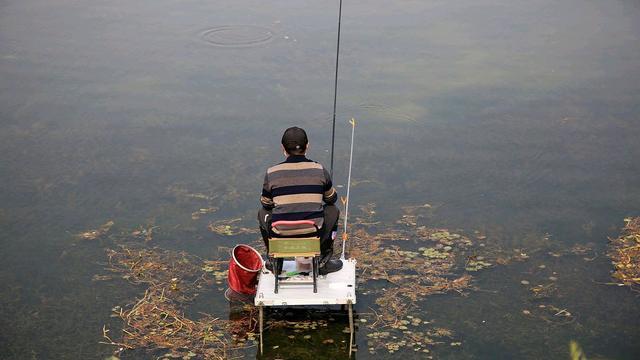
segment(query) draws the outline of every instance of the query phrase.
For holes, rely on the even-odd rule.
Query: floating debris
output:
[[[392,353],[410,350],[421,352],[424,358],[431,358],[429,347],[439,344],[461,345],[459,341],[441,341],[436,338],[453,338],[453,331],[443,328],[428,329],[430,322],[415,316],[420,313],[420,301],[431,295],[452,292],[463,294],[471,287],[472,276],[464,272],[475,272],[495,266],[496,259],[489,261],[485,256],[495,256],[494,249],[480,247],[460,230],[430,227],[420,224],[421,220],[427,218],[434,209],[430,204],[403,208],[404,214],[392,226],[382,227],[374,218],[375,204],[368,204],[361,208],[363,215],[356,218],[352,230],[350,255],[358,259],[358,283],[366,289],[362,294],[373,297],[378,306],[368,314],[360,314],[362,324],[369,329],[367,348],[372,355],[380,351]],[[528,257],[521,248],[513,255],[509,254],[505,263],[514,259],[523,261]],[[486,236],[476,232],[474,237],[486,240]]]
[[[380,222],[375,220],[376,210],[376,203],[367,203],[369,204],[359,206],[360,212],[361,210],[362,215],[356,217],[356,222],[361,225],[367,225],[367,226],[379,224]]]
[[[625,225],[619,237],[615,239],[610,239],[610,247],[609,256],[615,268],[615,270],[612,275],[614,279],[618,280],[620,284],[629,286],[636,291],[640,285],[640,216],[633,218],[628,218],[624,219]]]
[[[114,221],[108,221],[97,229],[93,230],[89,230],[81,233],[76,234],[76,237],[82,240],[95,240],[101,237],[107,233],[108,233],[111,228],[114,224]]]
[[[144,296],[125,306],[117,306],[112,309],[114,316],[123,319],[122,340],[114,341],[108,334],[109,330],[103,328],[104,343],[115,346],[120,350],[133,349],[144,349],[149,351],[164,350],[170,351],[163,358],[180,358],[227,359],[240,349],[253,345],[247,342],[255,340],[255,318],[252,306],[248,307],[248,314],[237,320],[222,320],[208,314],[203,314],[197,319],[191,319],[185,316],[184,307],[203,291],[210,288],[214,282],[219,285],[228,275],[226,270],[221,270],[228,261],[203,261],[198,257],[182,252],[153,248],[132,247],[120,244],[116,249],[107,249],[107,255],[109,260],[107,270],[121,275],[122,278],[134,284],[141,284],[147,286]],[[95,280],[107,280],[108,276],[96,275]]]
[[[220,267],[227,264],[227,261],[204,261],[204,265],[202,266],[202,270],[213,275],[215,280],[215,284],[222,285],[228,277],[228,269],[220,271]]]
[[[594,244],[591,243],[587,244],[575,244],[570,248],[554,249],[554,251],[547,251],[548,255],[554,258],[559,258],[565,256],[571,255],[582,256],[584,261],[592,261],[596,259],[597,255],[594,249]]]
[[[202,208],[194,212],[192,212],[191,216],[192,220],[196,220],[200,219],[202,215],[210,214],[216,212],[218,209],[218,207],[208,207],[206,208]]]
[[[463,294],[472,287],[472,276],[466,272],[476,272],[499,264],[487,248],[478,248],[471,239],[460,230],[433,228],[418,223],[425,217],[419,211],[433,211],[429,204],[405,208],[405,216],[395,225],[383,228],[375,218],[375,203],[361,207],[363,215],[356,218],[350,242],[350,255],[358,259],[358,283],[365,289],[362,293],[375,299],[373,313],[360,313],[358,325],[369,330],[367,347],[372,354],[381,351],[391,353],[407,351],[420,352],[423,358],[431,358],[430,347],[440,344],[460,346],[452,331],[441,327],[431,327],[432,320],[425,320],[419,302],[431,295],[453,292]],[[227,278],[226,261],[206,261],[184,252],[142,247],[139,242],[132,246],[122,244],[107,251],[109,271],[134,284],[147,286],[143,297],[125,306],[115,307],[113,315],[123,320],[123,339],[113,342],[105,330],[106,343],[126,349],[167,350],[166,358],[229,358],[232,351],[254,345],[256,320],[253,307],[249,305],[240,321],[221,320],[204,313],[200,319],[190,319],[184,315],[185,307],[203,291],[222,284]],[[290,341],[311,340],[313,335],[304,333],[328,326],[327,320],[309,321],[291,321],[270,319],[266,325],[271,329],[281,327],[291,330],[287,337]],[[241,217],[210,222],[207,229],[217,234],[227,236],[258,233],[258,229],[240,227]],[[153,232],[153,228],[141,228],[126,236],[143,237]],[[342,342],[324,335],[318,342],[339,347]],[[203,208],[191,215],[197,217],[214,211],[213,207]],[[181,196],[206,200],[210,199],[185,192],[178,192]],[[522,259],[527,256],[523,249],[518,249],[512,257]],[[107,280],[107,275],[98,275],[95,281]],[[566,319],[562,313],[554,318]],[[554,308],[545,308],[545,315]],[[219,247],[218,252],[222,254],[226,250]]]
[[[368,349],[371,354],[375,354],[379,350],[385,350],[390,353],[394,353],[402,350],[411,349],[415,352],[431,353],[427,346],[445,343],[440,339],[453,337],[453,332],[448,329],[442,328],[436,328],[425,332],[421,331],[414,331],[404,330],[401,334],[394,331],[377,331],[367,334],[368,339],[367,343]],[[399,323],[407,323],[406,320],[400,320]],[[400,325],[396,327],[402,327],[405,325]],[[461,342],[454,342],[457,344],[461,344]]]
[[[554,282],[549,284],[543,285],[538,285],[531,288],[530,289],[535,299],[544,299],[551,298],[556,293],[558,289]]]
[[[252,228],[239,227],[233,224],[241,221],[243,218],[237,218],[233,219],[221,220],[209,223],[208,228],[210,231],[220,235],[229,236],[244,234],[258,234],[259,230]]]
[[[208,272],[203,270],[202,259],[186,253],[160,249],[161,248],[135,248],[120,244],[116,249],[107,249],[108,263],[107,270],[120,274],[122,278],[134,284],[145,284],[155,288],[168,290],[165,295],[177,300],[185,302],[192,300],[205,285],[212,285],[212,279]],[[223,261],[219,262],[208,262],[203,266],[212,271],[219,271]]]
[[[146,227],[140,227],[136,230],[134,230],[131,234],[133,237],[140,238],[144,239],[145,242],[149,242],[153,240],[153,235],[154,229],[158,228],[158,226],[154,226],[150,225]]]
[[[214,200],[215,196],[210,196],[206,194],[200,193],[193,193],[186,189],[178,186],[168,186],[167,190],[179,198],[204,200],[209,201]]]
[[[113,277],[109,275],[95,275],[92,277],[92,281],[108,281],[113,279]]]
[[[533,310],[523,310],[522,313],[533,318],[541,319],[546,322],[551,324],[562,325],[573,323],[576,319],[575,315],[570,312],[567,308],[560,308],[554,305],[550,304],[541,304],[536,308],[531,309]]]
[[[417,250],[422,251],[422,255],[430,259],[445,259],[451,256],[452,255],[445,253],[447,252],[442,252],[435,248],[426,248],[422,247]]]
[[[406,215],[402,215],[401,219],[397,220],[396,222],[397,224],[401,224],[409,226],[416,226],[417,224],[417,215],[412,215],[404,214]]]
[[[151,350],[160,349],[169,350],[165,357],[186,359],[197,356],[208,359],[226,359],[237,345],[233,343],[227,334],[231,333],[231,328],[238,325],[233,321],[223,320],[204,314],[199,320],[193,320],[186,317],[178,305],[166,296],[165,291],[155,288],[151,288],[146,291],[144,296],[127,310],[118,307],[116,314],[123,320],[124,324],[122,340],[118,342],[111,339],[108,334],[109,330],[103,327],[103,336],[106,341],[100,342],[106,344],[113,345],[123,349],[134,349],[139,348]]]
[[[473,257],[469,258],[465,267],[465,270],[468,271],[474,272],[491,267],[494,264],[484,261],[484,257],[480,256],[477,257]]]
[[[429,353],[428,347],[441,342],[434,340],[435,337],[452,337],[452,331],[442,328],[431,329],[425,332],[417,331],[417,327],[430,323],[415,316],[419,310],[419,302],[430,295],[451,292],[462,293],[471,287],[471,276],[464,273],[464,268],[459,266],[473,243],[467,236],[444,229],[436,229],[417,225],[418,218],[411,214],[407,214],[396,222],[407,228],[376,229],[371,233],[366,230],[366,225],[356,223],[357,228],[352,235],[352,249],[350,254],[359,260],[358,282],[367,286],[367,294],[375,297],[375,302],[378,306],[369,320],[361,317],[360,322],[373,331],[367,335],[369,339],[367,345],[369,352],[373,354],[383,350],[391,354],[399,351],[410,350]],[[426,245],[414,250],[402,249],[397,242],[406,243],[408,239]],[[378,284],[380,280],[385,281],[384,285]],[[388,327],[388,332],[379,330]]]
[[[421,218],[429,217],[432,213],[433,206],[427,203],[426,204],[410,206],[403,206],[402,209],[404,213],[399,220],[396,221],[396,224],[399,224],[411,227],[415,227]]]

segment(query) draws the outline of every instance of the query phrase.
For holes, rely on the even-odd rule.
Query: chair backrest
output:
[[[274,222],[271,226],[271,230],[276,236],[281,237],[304,235],[310,235],[318,233],[318,228],[312,220],[300,220],[290,221],[283,220]]]

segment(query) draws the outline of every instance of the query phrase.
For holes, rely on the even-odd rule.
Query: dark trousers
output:
[[[337,229],[340,211],[334,204],[329,205],[325,203],[324,208],[324,220],[322,228],[320,230],[321,263],[328,261],[331,257],[333,253],[333,243],[334,241],[331,236],[332,231],[337,231]],[[268,246],[269,230],[271,226],[271,211],[261,207],[258,213],[258,221],[260,226],[260,230],[266,247],[268,252]]]

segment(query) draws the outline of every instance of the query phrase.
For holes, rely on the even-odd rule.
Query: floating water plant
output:
[[[208,359],[227,359],[234,346],[227,335],[232,327],[239,324],[234,322],[223,320],[206,315],[197,320],[188,319],[176,303],[166,296],[166,292],[156,288],[151,288],[146,291],[143,297],[127,310],[120,308],[115,311],[115,315],[121,318],[125,324],[122,340],[114,341],[108,334],[108,330],[103,327],[103,343],[116,346],[122,349],[131,349],[140,348],[153,350],[161,348],[168,352],[163,356],[173,358],[188,358],[197,356]]]
[[[358,275],[358,283],[363,292],[374,297],[377,306],[371,312],[360,314],[359,325],[373,331],[367,335],[369,352],[383,351],[390,353],[405,351],[419,352],[430,358],[430,347],[436,344],[462,344],[453,338],[453,332],[442,327],[431,328],[420,309],[420,301],[431,295],[452,292],[463,294],[471,287],[472,277],[464,271],[479,271],[493,265],[481,256],[467,254],[478,250],[466,235],[445,229],[432,228],[416,223],[422,218],[417,210],[431,208],[424,206],[412,208],[398,224],[383,228],[375,218],[375,203],[362,207],[363,214],[354,225],[354,231],[350,241],[350,255],[356,257],[361,265]],[[107,251],[108,263],[107,269],[134,284],[146,286],[145,295],[127,305],[114,307],[114,315],[123,319],[123,338],[117,341],[113,340],[105,329],[105,342],[123,349],[146,349],[155,353],[159,350],[168,351],[165,357],[197,358],[218,358],[229,357],[234,349],[241,349],[253,343],[255,322],[252,306],[248,306],[241,321],[231,322],[204,313],[201,319],[191,319],[183,315],[187,305],[205,289],[222,284],[228,275],[225,267],[227,259],[206,261],[184,252],[144,247],[139,242],[133,246],[121,244]],[[314,335],[303,333],[327,327],[327,320],[309,321],[270,320],[266,326],[273,328],[284,328],[291,332],[287,338],[291,341],[310,341]],[[240,227],[241,218],[214,221],[208,224],[209,231],[225,236],[254,233],[258,230]],[[335,339],[326,336],[317,340],[321,344],[334,346]],[[112,275],[97,275],[96,281],[113,279]],[[417,249],[405,247],[416,243],[420,245]],[[136,238],[143,235],[130,233],[130,237]]]
[[[216,212],[218,209],[218,207],[208,207],[206,208],[201,208],[196,211],[192,212],[191,216],[192,220],[196,220],[200,219],[202,215],[210,214]]]
[[[220,235],[228,236],[232,236],[242,234],[255,234],[259,232],[259,230],[251,228],[240,227],[235,225],[235,223],[240,222],[243,218],[234,218],[236,219],[221,220],[209,223],[208,228],[210,231]]]
[[[535,286],[531,288],[530,289],[535,299],[544,299],[551,298],[556,293],[558,289],[555,283],[548,283],[550,284],[542,285],[542,284]]]
[[[610,239],[610,249],[609,254],[615,269],[612,275],[621,285],[626,285],[637,291],[640,286],[640,216],[633,218],[628,218],[624,219],[625,225],[619,237],[614,239]]]
[[[134,284],[147,286],[143,297],[125,306],[117,306],[113,308],[114,316],[121,318],[124,324],[122,339],[117,341],[112,339],[107,328],[103,329],[104,343],[118,347],[117,352],[127,349],[145,349],[151,351],[163,350],[168,352],[162,357],[188,359],[193,357],[208,359],[225,359],[232,355],[235,350],[246,346],[255,323],[250,312],[239,320],[222,320],[205,313],[198,319],[190,319],[184,315],[184,305],[191,301],[205,289],[210,287],[213,283],[221,284],[227,276],[227,270],[220,270],[227,261],[203,261],[199,258],[186,253],[156,248],[139,248],[120,244],[117,248],[106,250],[109,260],[107,269]]]
[[[465,267],[465,270],[468,271],[475,272],[492,266],[494,264],[488,263],[490,262],[483,261],[482,262],[483,258],[477,258],[468,261]]]
[[[144,284],[152,288],[181,290],[165,294],[175,300],[184,301],[191,301],[206,284],[211,285],[213,281],[210,273],[219,271],[222,264],[227,262],[219,261],[210,261],[205,263],[199,258],[184,252],[179,252],[155,248],[146,248],[132,247],[125,245],[119,245],[116,249],[107,249],[108,265],[107,270],[120,274],[121,278],[135,284]],[[211,271],[204,271],[204,267]]]
[[[76,234],[76,237],[82,240],[95,240],[107,234],[111,228],[114,224],[114,221],[108,221],[97,229],[93,230],[90,230]]]
[[[145,239],[144,240],[145,242],[149,242],[153,240],[153,238],[154,230],[159,227],[150,225],[149,226],[143,227],[142,226],[132,232],[131,235],[137,238]]]
[[[433,259],[444,259],[450,256],[446,252],[442,252],[437,249],[433,248],[422,248],[424,247],[418,249],[422,251],[422,255],[428,258]]]

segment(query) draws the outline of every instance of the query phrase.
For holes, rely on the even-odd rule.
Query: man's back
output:
[[[330,204],[335,203],[337,196],[328,171],[320,164],[308,159],[303,155],[291,155],[283,162],[268,169],[265,177],[261,199],[262,205],[266,208],[272,208],[272,221],[287,220],[313,220],[320,229],[323,224],[323,203]]]
[[[322,165],[306,158],[305,154],[308,149],[308,139],[305,131],[297,126],[286,129],[281,140],[283,153],[287,157],[285,161],[268,169],[265,175],[261,198],[262,206],[258,213],[258,220],[262,236],[268,251],[272,223],[281,220],[313,220],[319,230],[321,255],[319,272],[321,275],[340,270],[342,266],[342,262],[338,260],[330,260],[333,253],[333,245],[340,213],[338,209],[334,204],[337,199],[337,192],[333,187],[330,174]]]

